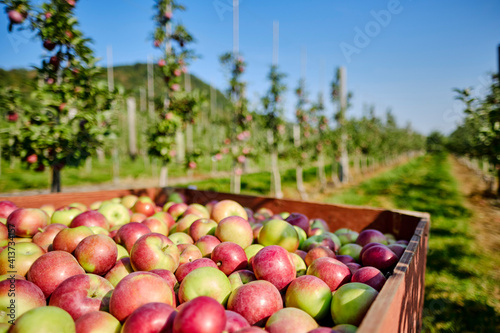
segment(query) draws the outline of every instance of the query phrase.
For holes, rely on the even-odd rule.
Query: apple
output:
[[[130,220],[130,215],[128,209],[120,203],[110,202],[105,202],[100,206],[98,210],[101,214],[105,216],[111,227],[128,223]]]
[[[109,231],[109,224],[104,215],[97,211],[93,210],[88,210],[76,216],[71,222],[69,226],[72,228],[80,226],[86,226],[90,227],[94,226],[101,227]]]
[[[252,244],[244,249],[246,255],[249,263],[250,263],[251,258],[253,258],[260,250],[264,248],[264,246],[260,244]]]
[[[363,247],[359,245],[354,243],[347,243],[340,248],[338,253],[341,255],[348,255],[352,257],[356,262],[360,262],[360,255],[362,248]]]
[[[108,236],[98,234],[96,235],[92,235],[85,238],[78,244],[74,252],[75,257],[86,272],[98,275],[104,275],[114,266],[117,260],[118,251],[115,242]]]
[[[60,307],[69,313],[74,320],[85,314],[90,312],[102,310],[103,304],[109,303],[109,300],[105,300],[113,289],[113,285],[109,281],[104,278],[94,274],[81,274],[70,277],[65,280],[55,289],[50,298],[49,305]]]
[[[396,243],[396,239],[394,235],[390,233],[384,233],[385,238],[386,237],[388,244],[388,245]]]
[[[307,252],[300,250],[296,250],[294,253],[298,255],[299,255],[304,261],[307,254]]]
[[[198,239],[195,244],[200,250],[202,254],[204,257],[209,256],[210,256],[212,252],[215,247],[216,246],[222,242],[216,237],[210,235],[206,235]]]
[[[169,229],[175,224],[175,220],[174,219],[169,213],[163,211],[157,212],[150,217],[156,218],[162,220],[166,224],[168,229]]]
[[[84,269],[81,267],[73,256],[67,252],[63,251],[53,251],[44,254],[35,261],[30,268],[27,274],[27,279],[37,285],[43,292],[47,299],[61,282],[72,276],[85,273]]]
[[[401,258],[405,251],[407,246],[403,244],[395,244],[397,243],[388,245],[388,248],[392,251],[397,255],[398,259],[402,259]]]
[[[307,266],[311,265],[313,261],[319,258],[324,257],[336,258],[335,253],[329,248],[325,246],[319,246],[309,250],[306,255],[304,260]]]
[[[300,249],[303,243],[308,237],[306,232],[301,228],[297,226],[294,226],[295,229],[298,235],[299,239],[299,247]]]
[[[205,206],[209,212],[211,215],[211,213],[213,209],[213,208],[218,201],[216,200],[212,200],[205,204]]]
[[[273,219],[264,224],[259,234],[258,239],[259,244],[266,246],[271,245],[278,245],[284,248],[289,252],[293,252],[298,249],[299,245],[299,237],[297,232],[293,226],[289,223],[285,221],[281,220]]]
[[[235,271],[228,276],[228,278],[231,284],[232,290],[234,290],[238,287],[253,281],[257,280],[254,273],[252,271],[248,270],[237,270],[239,271]]]
[[[121,226],[118,230],[116,234],[113,238],[117,244],[124,246],[129,253],[136,242],[139,238],[147,234],[151,233],[151,231],[147,225],[141,223],[135,222],[131,222]]]
[[[409,244],[410,243],[406,240],[398,240],[394,243],[396,244],[400,244],[408,246]]]
[[[154,269],[165,269],[175,271],[179,264],[180,252],[176,245],[169,239],[165,236],[157,233],[149,233],[139,238],[134,245],[130,253],[131,264],[135,271],[148,271]]]
[[[185,216],[191,214],[199,216],[199,218],[206,218],[206,219],[210,218],[210,214],[207,208],[200,204],[194,203],[189,205],[183,215]]]
[[[244,328],[250,327],[250,325],[246,319],[242,316],[234,311],[227,310],[225,311],[226,315],[226,324],[224,329],[223,332],[232,333],[239,331]]]
[[[33,243],[27,242],[29,243],[18,243],[13,246],[7,247],[4,251],[0,252],[0,274],[6,274],[14,272],[22,276],[25,276],[33,263],[46,252],[39,246]]]
[[[399,260],[398,256],[385,245],[377,245],[371,247],[364,251],[361,260],[363,266],[372,266],[379,269],[383,272],[387,272],[395,266]]]
[[[306,274],[307,268],[306,264],[302,258],[298,255],[294,253],[289,253],[290,256],[295,267],[296,273],[296,277],[301,276]]]
[[[132,209],[133,205],[134,206],[138,199],[138,196],[131,194],[130,194],[121,198],[120,203],[128,209]]]
[[[188,206],[184,203],[174,203],[167,209],[167,213],[169,213],[172,217],[175,221],[176,220],[184,213]],[[165,205],[163,209],[165,210]]]
[[[360,264],[356,263],[346,263],[346,265],[349,269],[351,273],[352,274],[353,274],[362,267]]]
[[[378,269],[374,267],[369,266],[365,266],[356,271],[352,276],[351,281],[354,282],[364,283],[374,288],[375,290],[380,291],[385,283],[386,279],[382,272]]]
[[[176,245],[185,244],[194,244],[194,242],[192,238],[186,233],[182,232],[175,232],[171,234],[167,237]]]
[[[92,230],[89,227],[83,226],[72,228],[67,228],[60,230],[58,234],[54,238],[52,245],[53,250],[60,251],[65,251],[71,253],[75,250],[78,244],[85,238],[89,236],[94,234]]]
[[[79,317],[75,322],[76,332],[81,333],[89,333],[93,332],[108,333],[116,333],[121,331],[121,325],[119,321],[109,313],[102,311],[94,311],[85,314]]]
[[[364,252],[365,251],[371,247],[373,246],[380,245],[384,245],[380,243],[372,242],[374,243],[369,243],[363,246],[361,252],[360,250],[359,258],[361,259]]]
[[[362,283],[355,282],[351,282],[340,287],[332,296],[331,311],[332,318],[335,324],[349,324],[359,326],[366,313],[377,296],[378,292],[370,286]]]
[[[128,252],[122,245],[116,244],[117,250],[117,260],[119,260],[123,258],[128,258],[130,257]]]
[[[200,258],[202,259],[197,259],[191,262],[186,263],[178,267],[178,268],[175,272],[175,276],[178,282],[180,283],[185,277],[185,276],[194,270],[201,267],[210,267],[217,268],[217,266],[211,259],[207,258]]]
[[[307,252],[311,249],[318,246],[325,246],[331,249],[335,253],[339,250],[341,246],[341,242],[335,234],[328,232],[323,232],[322,234],[318,235],[311,236],[303,242],[301,249]]]
[[[259,333],[268,332],[263,329],[259,327],[255,326],[252,326],[241,329],[235,333]]]
[[[309,219],[305,215],[298,213],[292,213],[284,220],[294,226],[300,227],[302,229],[307,233],[308,232],[310,228]]]
[[[320,218],[310,219],[310,229],[316,229],[314,228],[320,229],[326,232],[329,232],[330,230],[328,223],[323,219]]]
[[[361,231],[358,236],[356,242],[356,244],[363,246],[367,245],[366,244],[375,242],[387,245],[387,240],[383,233],[377,230],[373,229],[366,229],[362,231]]]
[[[249,218],[247,218],[250,223],[255,223],[256,221],[254,217],[254,213],[253,210],[247,207],[244,207],[244,208],[247,213],[247,217]]]
[[[214,248],[211,254],[211,259],[215,262],[217,266],[224,274],[229,275],[235,271],[243,269],[247,267],[248,263],[246,254],[244,250],[238,244],[230,242],[222,242]]]
[[[147,216],[141,213],[133,213],[130,217],[130,222],[141,222],[148,218],[147,217]]]
[[[194,260],[201,259],[203,256],[199,248],[192,244],[182,244],[178,245],[178,247],[181,252],[180,253],[179,265],[182,265],[186,263],[193,262]]]
[[[189,228],[189,234],[195,242],[202,237],[206,235],[214,235],[216,229],[218,224],[213,220],[205,218],[201,218],[193,222]]]
[[[110,237],[110,232],[107,230],[101,227],[95,226],[90,226],[92,227],[88,227],[92,230],[93,233],[97,235],[97,234],[104,235]]]
[[[338,255],[334,258],[340,261],[345,264],[350,263],[356,263],[356,262],[353,257],[352,257],[349,255]]]
[[[109,307],[110,313],[117,319],[122,322],[138,308],[145,304],[153,302],[161,302],[173,306],[175,301],[175,295],[172,289],[166,281],[156,274],[149,272],[134,272],[123,278],[116,286],[111,296]]]
[[[147,217],[151,216],[156,212],[155,210],[156,206],[152,199],[150,197],[146,196],[140,196],[136,201],[134,205],[131,209],[134,213],[141,213],[147,216]]]
[[[223,331],[226,325],[226,315],[224,307],[211,297],[204,296],[200,296],[188,302],[180,309],[173,322],[173,333],[219,333]]]
[[[169,231],[167,226],[166,223],[159,218],[149,217],[142,221],[141,223],[145,225],[149,228],[151,232],[158,233],[167,236]]]
[[[330,288],[332,292],[339,288],[342,285],[350,281],[351,275],[349,268],[343,263],[335,259],[328,257],[323,257],[317,259],[308,267],[307,274],[316,276],[325,282]]]
[[[81,210],[83,212],[87,211],[88,209],[88,208],[85,204],[77,202],[74,202],[70,204],[69,203],[68,207],[77,208]]]
[[[297,308],[291,307],[289,308],[284,308],[279,310],[275,313],[267,320],[265,328],[270,333],[280,333],[278,332],[297,333],[308,332],[318,327],[317,322],[306,312]]]
[[[26,312],[34,308],[39,307],[46,306],[45,296],[38,286],[31,282],[26,280],[12,278],[12,273],[10,278],[0,282],[0,322],[6,323],[19,317]]]
[[[40,205],[40,209],[44,211],[49,217],[50,219],[55,210],[55,206],[51,204],[45,204],[41,206]]]
[[[63,207],[56,210],[54,212],[52,215],[50,220],[52,224],[62,224],[68,226],[70,226],[71,223],[74,218],[78,215],[82,213],[82,212],[79,208],[73,207],[68,207]]]
[[[0,218],[8,218],[9,215],[18,208],[17,205],[10,201],[4,200],[5,201],[0,201]]]
[[[283,308],[283,302],[279,290],[270,282],[264,280],[260,280],[247,283],[235,289],[230,296],[227,305],[227,309],[238,313],[246,319],[250,325],[254,325],[263,326],[270,316],[277,311]]]
[[[296,273],[295,266],[288,252],[282,247],[275,245],[271,245],[265,247],[256,254],[253,261],[253,266],[254,272],[258,280],[265,280],[271,283],[280,291],[284,290],[292,280],[296,278]]]
[[[312,275],[304,275],[293,280],[288,287],[284,298],[286,307],[294,307],[303,310],[316,320],[321,320],[329,316],[332,293],[329,286],[324,281],[317,277]]]
[[[18,237],[33,237],[40,229],[45,227],[48,223],[48,218],[47,214],[43,211],[39,209],[33,208],[18,208],[10,214],[7,218],[6,226],[11,234],[12,232]],[[11,228],[14,231],[10,231]]]
[[[356,333],[357,329],[359,329],[355,326],[350,324],[340,324],[339,325],[335,325],[333,328],[332,326],[332,330],[335,330],[335,332],[342,333]]]
[[[162,332],[166,331],[171,332],[174,320],[178,312],[170,305],[158,302],[152,302],[143,305],[135,310],[126,320],[122,328],[121,333],[139,333]]]
[[[24,21],[26,16],[24,15],[20,12],[12,9],[8,11],[8,17],[11,24],[20,24]]]
[[[240,217],[245,220],[248,220],[248,215],[244,208],[240,204],[235,201],[231,200],[223,200],[216,203],[213,207],[211,213],[211,218],[219,223],[224,219],[231,216],[236,216]]]
[[[254,217],[256,221],[263,221],[268,219],[275,214],[270,209],[265,207],[261,207],[254,213]]]
[[[207,296],[217,300],[220,304],[225,305],[232,291],[230,282],[226,275],[218,269],[213,267],[199,267],[187,274],[180,283],[178,294],[180,303],[183,303],[194,299],[200,296]]]
[[[178,289],[178,282],[173,272],[163,269],[156,269],[149,271],[150,272],[158,275],[164,279],[174,291]]]
[[[75,333],[75,324],[71,316],[64,310],[58,307],[52,306],[36,307],[28,311],[18,318],[9,331],[9,333],[41,332]]]
[[[134,271],[132,267],[130,262],[130,258],[123,258],[116,261],[116,262],[112,268],[108,271],[104,277],[106,279],[115,287],[124,277],[128,275]]]
[[[252,244],[253,240],[253,232],[251,227],[249,223],[246,219],[239,216],[230,216],[218,221],[218,225],[215,231],[215,236],[222,242],[229,241],[237,244],[244,248]],[[221,201],[213,208],[215,209],[220,204],[226,201]],[[218,219],[213,219],[216,221]]]

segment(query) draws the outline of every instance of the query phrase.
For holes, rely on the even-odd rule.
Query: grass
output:
[[[500,257],[498,253],[490,256],[475,238],[474,230],[471,225],[472,212],[465,208],[464,197],[460,194],[456,181],[452,176],[450,162],[445,155],[429,155],[419,158],[327,199],[326,202],[379,206],[430,212],[432,219],[427,260],[426,285],[423,325],[423,332],[500,332],[500,300],[498,296],[498,282],[495,278],[495,272],[500,266]]]

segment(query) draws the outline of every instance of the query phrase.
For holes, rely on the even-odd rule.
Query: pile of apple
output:
[[[254,212],[231,200],[213,201],[206,204],[185,204],[181,195],[175,193],[163,207],[159,207],[148,197],[131,195],[93,204],[89,207],[78,203],[56,209],[50,205],[34,208],[19,208],[9,200],[0,202],[0,332],[190,332],[236,332],[240,333],[255,332],[354,332],[405,250],[408,242],[372,229],[357,232],[344,228],[331,232],[323,219],[311,219],[300,213],[275,213],[264,207]]]

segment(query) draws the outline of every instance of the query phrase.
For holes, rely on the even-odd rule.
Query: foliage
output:
[[[266,148],[270,151],[277,151],[280,140],[284,133],[285,125],[283,118],[282,94],[286,91],[286,86],[283,81],[286,75],[278,71],[278,65],[272,65],[268,75],[271,85],[268,91],[261,99],[261,101],[264,113],[264,128],[270,131],[273,135],[272,144],[266,145]]]

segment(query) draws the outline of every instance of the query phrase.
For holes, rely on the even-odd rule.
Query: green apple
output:
[[[331,290],[327,284],[316,276],[308,275],[304,275],[293,280],[288,287],[285,296],[285,303],[286,307],[293,307],[298,308],[306,312],[317,320],[321,320],[327,317],[330,313],[330,308],[332,296]]]
[[[299,237],[299,248],[301,247],[304,241],[308,238],[306,233],[305,230],[297,226],[294,226],[295,230],[296,230]]]
[[[249,263],[250,261],[250,259],[256,255],[264,246],[260,244],[252,244],[245,248],[244,250],[247,256]]]
[[[132,195],[127,195],[122,198],[121,199],[121,204],[127,208],[130,209],[132,208],[138,199],[138,196],[134,195],[130,194]]]
[[[194,242],[192,238],[186,233],[182,232],[176,232],[171,234],[167,237],[176,245],[183,244],[194,244]]]
[[[69,313],[59,307],[51,306],[43,306],[45,307],[40,307],[29,310],[17,319],[14,326],[12,326],[9,332],[14,333],[36,332],[39,333],[76,333],[75,323]]]
[[[344,285],[339,288],[333,293],[331,307],[331,312],[332,318],[335,324],[349,324],[359,326],[369,308],[379,293],[372,287],[362,283],[352,282]]]
[[[183,303],[193,299],[199,296],[207,296],[213,298],[223,305],[225,305],[232,291],[231,283],[226,275],[218,269],[213,267],[199,267],[187,274],[180,284],[178,293],[180,302]]]
[[[298,277],[306,274],[307,268],[305,261],[297,254],[295,253],[290,253],[290,256],[293,262],[297,273],[296,276]]]
[[[282,220],[274,219],[267,222],[262,228],[259,234],[258,239],[259,244],[266,246],[273,245],[278,245],[284,248],[289,252],[293,252],[297,250],[299,246],[299,236],[297,232],[293,226],[289,223]]]
[[[363,247],[359,245],[354,243],[349,243],[344,245],[339,249],[339,250],[338,254],[343,255],[348,255],[352,257],[356,262],[360,262],[360,253]]]
[[[117,260],[119,260],[123,258],[129,257],[129,254],[127,250],[122,245],[116,244],[118,252]]]
[[[318,323],[306,312],[300,309],[292,307],[288,307],[279,310],[270,316],[266,323],[265,328],[268,332],[308,332],[313,330],[318,327]]]
[[[130,222],[130,216],[129,211],[126,207],[119,203],[107,202],[102,204],[98,211],[105,216],[109,223],[111,228],[112,227]]]
[[[68,226],[70,225],[72,220],[78,215],[83,212],[81,210],[75,207],[67,207],[62,209],[54,211],[54,212],[51,217],[51,224],[62,224]]]

